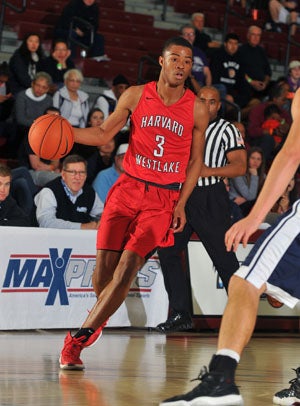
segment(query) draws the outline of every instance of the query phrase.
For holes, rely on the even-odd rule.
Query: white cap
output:
[[[296,60],[292,60],[294,61],[291,61],[289,65],[289,69],[291,69],[295,68],[300,67],[300,61]]]
[[[120,155],[125,154],[128,148],[129,144],[127,143],[123,144],[120,144],[116,152],[116,155]]]

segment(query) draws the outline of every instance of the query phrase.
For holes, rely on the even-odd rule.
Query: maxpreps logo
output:
[[[83,297],[88,293],[93,294],[92,281],[92,276],[96,262],[96,255],[74,255],[71,248],[65,248],[60,255],[57,248],[49,248],[49,254],[44,255],[36,254],[11,254],[5,275],[1,293],[30,292],[47,293],[45,305],[53,305],[57,298],[61,305],[69,305],[69,297]],[[157,271],[160,267],[158,261],[153,258],[140,270],[130,291],[130,296],[140,296],[143,294],[150,294],[153,285],[157,275]]]

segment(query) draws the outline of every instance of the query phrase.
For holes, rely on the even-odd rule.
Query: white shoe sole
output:
[[[202,397],[196,398],[190,401],[180,400],[179,400],[172,402],[163,402],[158,406],[242,406],[244,403],[241,395],[226,395],[228,396],[218,397]]]
[[[273,404],[284,406],[289,406],[294,404],[292,403],[300,402],[300,399],[295,397],[279,398],[281,397],[274,396],[273,399]]]
[[[61,356],[59,359],[60,367],[60,369],[65,370],[74,370],[81,371],[85,369],[84,365],[82,364],[73,364],[75,365],[63,364],[61,362]]]

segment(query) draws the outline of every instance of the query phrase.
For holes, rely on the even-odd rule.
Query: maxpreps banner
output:
[[[96,300],[92,287],[92,274],[95,266],[96,242],[96,231],[86,230],[66,230],[31,228],[1,227],[0,242],[0,284],[1,288],[0,301],[0,330],[18,329],[77,328],[82,324]],[[108,326],[120,326],[153,327],[167,318],[168,302],[158,259],[154,255],[138,273],[124,303],[110,319]]]

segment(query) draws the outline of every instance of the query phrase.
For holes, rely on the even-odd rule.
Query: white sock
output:
[[[238,364],[240,360],[240,355],[236,352],[230,349],[228,349],[224,348],[217,351],[216,354],[217,355],[229,356],[229,357],[234,359]]]

